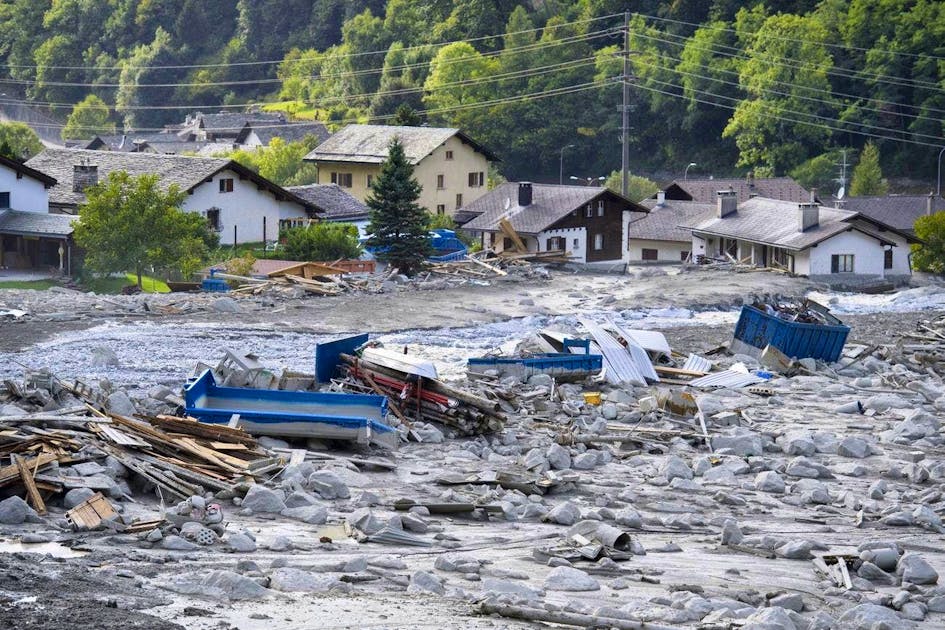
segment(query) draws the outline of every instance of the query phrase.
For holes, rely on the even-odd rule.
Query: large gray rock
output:
[[[755,488],[759,491],[771,493],[784,493],[785,489],[785,483],[777,471],[761,471],[756,477],[754,482]]]
[[[543,520],[559,524],[570,526],[580,520],[581,514],[580,509],[573,503],[567,501],[557,505],[546,514]]]
[[[346,589],[346,585],[337,578],[328,575],[311,573],[303,570],[289,567],[275,569],[270,576],[270,588],[282,592],[327,592],[333,589]]]
[[[232,298],[226,297],[219,297],[211,303],[211,308],[217,312],[226,313],[237,313],[242,312],[242,308],[238,302]]]
[[[872,630],[876,628],[904,629],[915,627],[911,623],[903,619],[892,609],[869,603],[858,605],[848,610],[839,618],[840,627],[846,630]]]
[[[367,507],[363,507],[356,510],[346,516],[346,521],[350,526],[359,530],[367,535],[373,535],[385,528],[385,524],[383,520],[374,515],[373,511]]]
[[[162,548],[166,550],[177,551],[193,551],[199,549],[199,546],[177,535],[171,535],[163,538],[160,543]]]
[[[297,490],[286,497],[285,504],[287,508],[295,508],[314,505],[319,505],[319,501],[312,495],[306,492],[299,490]]]
[[[23,499],[18,496],[12,496],[0,502],[0,524],[7,524],[18,525],[28,521],[33,522],[41,521],[36,513]]]
[[[239,553],[250,553],[256,551],[257,547],[256,542],[246,534],[240,533],[229,534],[226,541],[226,543],[228,550]]]
[[[137,413],[137,409],[132,401],[124,391],[119,390],[110,394],[107,399],[107,406],[110,411],[116,414],[124,416],[132,416]]]
[[[552,469],[559,470],[566,470],[571,468],[571,456],[568,450],[557,444],[552,444],[547,450],[545,456]]]
[[[741,433],[736,433],[729,435],[718,435],[713,437],[711,441],[713,449],[717,451],[723,450],[732,454],[740,456],[759,456],[763,455],[763,442],[761,438],[757,433],[748,431]]]
[[[553,591],[595,591],[600,589],[600,585],[598,581],[585,572],[571,567],[561,566],[554,569],[549,573],[544,582],[544,588]]]
[[[310,488],[321,496],[326,499],[345,499],[350,498],[350,491],[348,487],[334,471],[326,470],[321,470],[313,473],[309,476],[308,481]]]
[[[325,506],[317,505],[309,505],[295,508],[287,508],[281,512],[282,516],[298,520],[310,524],[323,524],[327,521],[328,511]]]
[[[171,576],[168,580],[158,583],[161,587],[180,594],[224,600],[236,601],[264,599],[271,592],[255,581],[232,571],[216,570],[210,572],[202,571]]]
[[[416,571],[411,575],[410,582],[407,589],[407,593],[420,593],[427,592],[442,595],[446,592],[441,580],[432,574],[424,571]]]
[[[840,456],[861,459],[870,455],[871,451],[869,443],[862,439],[854,436],[846,436],[840,443],[837,451]]]
[[[615,519],[616,523],[624,527],[634,529],[642,529],[642,517],[634,508],[626,508],[615,515]]]
[[[536,600],[541,598],[545,594],[542,590],[531,587],[519,581],[507,580],[492,578],[484,578],[482,581],[483,596],[512,595],[525,600]]]
[[[897,574],[901,576],[903,581],[921,585],[936,584],[939,576],[936,570],[918,554],[912,553],[905,553],[899,560],[897,568]]]
[[[273,490],[257,484],[250,487],[241,504],[242,507],[250,509],[256,513],[280,513],[287,508],[284,499],[284,493],[280,490]]]
[[[694,475],[693,471],[685,461],[676,456],[669,456],[660,468],[660,474],[670,481],[676,478],[691,480]]]
[[[762,609],[758,612],[753,614],[746,619],[746,624],[741,627],[745,630],[799,630],[789,614],[784,608],[776,607]]]

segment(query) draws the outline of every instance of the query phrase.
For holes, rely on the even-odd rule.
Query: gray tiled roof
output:
[[[325,142],[331,135],[327,128],[324,124],[316,122],[304,122],[302,123],[290,123],[279,125],[271,124],[259,124],[251,123],[252,130],[264,145],[268,145],[273,137],[279,137],[287,143],[299,141],[310,135],[316,137],[319,143]]]
[[[280,196],[285,197],[308,208],[311,204],[236,162],[225,158],[196,157],[166,154],[146,153],[133,153],[71,149],[47,149],[27,162],[28,166],[54,177],[59,183],[49,190],[50,204],[74,206],[85,202],[85,193],[73,192],[73,168],[84,161],[88,164],[97,166],[99,181],[104,181],[111,172],[124,171],[133,176],[156,174],[159,178],[159,185],[165,190],[175,183],[183,191],[191,190],[223,169],[229,169]]]
[[[13,210],[0,211],[0,232],[4,233],[34,236],[69,236],[74,230],[71,224],[79,218],[72,215],[52,214],[36,212],[25,212]]]
[[[716,208],[716,204],[686,201],[666,200],[662,206],[657,205],[657,199],[648,199],[639,203],[651,210],[649,214],[630,222],[630,238],[639,239],[681,242],[691,242],[691,230],[679,227],[681,225],[710,213]]]
[[[756,197],[739,204],[736,212],[722,219],[713,214],[710,218],[698,217],[684,224],[699,232],[771,245],[795,251],[803,250],[828,238],[851,228],[850,222],[858,213],[826,207],[820,207],[818,225],[803,232],[798,231],[798,203]]]
[[[514,229],[521,234],[538,234],[577,209],[603,195],[610,195],[622,199],[607,188],[598,187],[542,184],[532,184],[532,203],[526,207],[518,206],[518,196],[519,182],[506,182],[464,207],[459,211],[466,214],[479,214],[475,218],[463,225],[463,229],[477,231],[498,231],[498,224],[503,217],[508,217]],[[628,207],[637,207],[642,213],[647,211],[638,205],[626,200]]]
[[[416,164],[438,147],[455,135],[460,135],[463,140],[492,160],[497,159],[488,150],[473,141],[458,129],[448,128],[370,125],[348,125],[333,135],[306,156],[304,160],[315,161],[373,163],[379,164],[387,158],[389,144],[394,137],[399,138],[404,147],[406,156],[412,164]]]
[[[346,219],[350,220],[367,219],[369,212],[367,206],[335,184],[313,184],[309,185],[286,187],[289,191],[307,200],[320,210],[319,217],[324,220],[335,221]]]
[[[929,195],[892,195],[886,196],[848,197],[843,201],[842,208],[853,211],[902,231],[913,232],[915,220],[927,213],[929,200]],[[940,197],[932,197],[932,213],[945,211],[945,200]]]
[[[690,195],[693,202],[715,203],[718,191],[731,189],[735,191],[739,200],[746,200],[753,196],[798,203],[810,201],[810,193],[790,177],[776,177],[772,178],[754,178],[750,181],[746,178],[714,179],[691,179],[683,181],[675,181],[669,186],[676,186]]]

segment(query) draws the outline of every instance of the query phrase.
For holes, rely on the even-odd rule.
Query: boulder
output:
[[[236,601],[243,600],[255,600],[264,598],[271,594],[268,590],[255,581],[232,571],[216,570],[208,572],[204,571],[174,575],[166,581],[158,584],[163,588],[180,594],[224,600]]]
[[[784,493],[785,489],[785,482],[776,471],[761,471],[756,477],[754,483],[755,487],[758,491],[772,493]]]
[[[36,512],[23,499],[18,496],[12,496],[0,502],[0,524],[5,524],[18,525],[28,521],[35,522],[40,520]]]
[[[576,505],[567,501],[557,505],[548,512],[543,519],[546,521],[569,526],[575,524],[581,517],[581,511]]]
[[[799,630],[786,610],[779,607],[772,607],[763,609],[748,617],[744,626],[745,630]]]
[[[853,607],[846,611],[839,619],[839,627],[850,630],[872,630],[876,628],[891,628],[901,629],[913,627],[908,621],[904,620],[892,609],[870,603],[865,603]]]
[[[441,580],[432,574],[424,571],[416,571],[411,575],[410,582],[407,589],[407,593],[421,593],[426,592],[441,595],[445,594],[445,588]]]
[[[321,470],[313,473],[309,476],[308,481],[310,488],[326,499],[345,499],[350,498],[350,491],[348,487],[334,471],[326,470]]]
[[[839,444],[837,453],[841,456],[859,459],[865,458],[871,454],[871,449],[869,443],[862,439],[854,436],[846,436]]]
[[[257,484],[250,487],[241,504],[242,507],[250,509],[256,513],[279,513],[286,509],[286,505],[284,499],[284,493],[280,490],[273,490]]]
[[[257,547],[256,542],[251,538],[245,534],[241,533],[227,535],[226,545],[228,550],[240,553],[250,553],[256,551]]]
[[[902,581],[920,585],[925,585],[936,584],[939,576],[936,570],[926,561],[920,555],[913,553],[906,553],[899,560],[897,567],[897,574],[902,577]]]
[[[600,589],[600,585],[598,581],[585,572],[571,567],[561,566],[554,569],[549,573],[544,582],[544,588],[553,591],[595,591]]]
[[[691,480],[694,475],[693,471],[687,463],[682,459],[676,456],[671,456],[665,460],[663,464],[660,468],[660,474],[670,481],[676,478],[681,478],[687,480]]]
[[[337,578],[328,575],[311,573],[303,570],[289,567],[275,569],[270,576],[270,588],[282,592],[327,592],[333,589],[348,589],[346,585]]]
[[[89,499],[97,493],[95,491],[89,488],[74,488],[66,493],[63,499],[63,507],[68,510],[73,508]]]
[[[325,506],[317,505],[308,505],[304,506],[284,509],[280,514],[285,517],[295,519],[310,524],[323,524],[327,521],[328,511]]]

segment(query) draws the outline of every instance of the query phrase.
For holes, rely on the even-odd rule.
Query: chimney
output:
[[[532,182],[520,182],[518,190],[518,205],[521,207],[525,207],[531,205],[532,201]]]
[[[929,216],[933,214],[934,193],[930,192],[927,198],[926,209],[926,215]]]
[[[755,185],[754,180],[754,176],[753,171],[749,171],[746,176],[747,184],[750,190],[754,190]]]
[[[73,192],[83,193],[89,187],[96,185],[98,182],[98,166],[84,163],[82,164],[74,165],[73,184]]]
[[[656,206],[661,207],[665,205],[665,191],[661,190],[657,192],[657,202]]]
[[[730,188],[729,190],[719,191],[717,193],[717,214],[718,218],[723,218],[732,214],[737,210],[737,193]]]
[[[810,191],[810,200],[809,198],[810,203],[817,203],[817,188],[812,187]]]
[[[802,203],[798,204],[798,231],[803,232],[819,225],[819,204],[811,202],[809,203]]]

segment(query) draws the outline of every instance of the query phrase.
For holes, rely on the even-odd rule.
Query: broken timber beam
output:
[[[517,252],[522,253],[527,253],[528,251],[527,247],[518,234],[510,222],[507,218],[502,218],[499,223],[499,226],[504,235],[511,240]]]
[[[39,515],[45,515],[47,511],[45,504],[39,492],[34,480],[31,472],[22,458],[14,454],[13,458],[21,479],[26,488],[29,499],[34,508]]]

